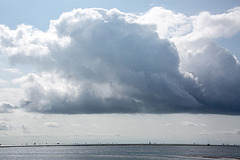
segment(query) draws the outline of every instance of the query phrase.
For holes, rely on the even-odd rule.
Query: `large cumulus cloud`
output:
[[[240,95],[239,85],[240,79],[239,72],[240,74],[240,65],[238,60],[235,55],[231,53],[227,50],[217,44],[216,43],[217,38],[230,37],[240,31],[240,23],[239,19],[240,15],[240,8],[238,7],[228,11],[225,13],[216,15],[212,15],[207,12],[201,12],[198,16],[194,16],[190,17],[192,21],[192,31],[188,34],[172,38],[172,40],[178,49],[181,61],[180,65],[180,69],[191,73],[198,78],[198,82],[201,84],[204,91],[203,103],[205,106],[202,110],[210,113],[231,114],[239,114],[240,108],[240,101],[238,95]]]
[[[182,14],[176,14],[162,8],[154,8],[144,15],[140,16],[123,13],[115,9],[110,10],[98,9],[77,9],[70,12],[63,13],[58,20],[51,21],[48,32],[40,31],[30,26],[22,25],[15,30],[11,30],[5,26],[0,26],[0,49],[9,59],[12,64],[25,63],[31,64],[37,68],[37,72],[28,74],[14,81],[20,83],[25,90],[25,98],[21,103],[21,107],[29,111],[48,113],[65,113],[69,114],[80,113],[195,113],[240,114],[239,103],[237,98],[239,83],[239,65],[237,59],[230,53],[214,44],[211,40],[204,41],[205,47],[195,45],[195,50],[191,49],[191,54],[187,49],[193,47],[195,42],[189,42],[190,36],[195,30],[193,21],[197,19],[187,17]],[[163,14],[177,21],[166,21],[156,17]],[[201,37],[194,41],[201,41]],[[226,75],[230,70],[230,76]]]

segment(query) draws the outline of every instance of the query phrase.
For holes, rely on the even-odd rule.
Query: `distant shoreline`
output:
[[[1,145],[0,148],[5,148],[22,147],[53,147],[60,146],[58,147],[63,146],[87,146],[85,147],[90,146],[207,146],[205,147],[212,146],[216,146],[233,147],[240,147],[240,145],[218,145],[202,144],[49,144],[45,145],[47,144],[41,145],[42,144],[38,144],[34,145]]]

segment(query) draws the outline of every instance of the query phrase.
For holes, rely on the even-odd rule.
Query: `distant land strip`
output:
[[[109,143],[107,144],[43,144],[27,145],[1,145],[0,148],[4,148],[17,147],[47,147],[64,146],[207,146],[205,147],[212,146],[218,146],[235,147],[240,147],[240,145],[216,145],[212,144],[214,145],[206,144],[150,144],[146,143],[144,144],[140,143],[132,144],[121,144],[113,143]]]

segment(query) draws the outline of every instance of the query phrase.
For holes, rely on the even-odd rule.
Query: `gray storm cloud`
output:
[[[0,102],[0,113],[9,113],[13,111],[11,110],[18,109],[18,107],[12,104],[5,102]]]
[[[151,11],[141,17],[131,14],[123,13],[115,9],[111,10],[97,9],[77,9],[70,12],[63,13],[58,20],[51,21],[48,32],[40,31],[30,26],[22,25],[15,30],[11,30],[5,26],[0,26],[1,34],[0,49],[9,59],[12,64],[23,64],[27,63],[37,67],[37,72],[26,75],[16,80],[24,88],[26,97],[21,101],[21,107],[29,111],[47,113],[76,114],[107,113],[205,113],[230,114],[240,114],[240,103],[238,99],[240,83],[239,74],[240,70],[238,61],[232,54],[212,43],[208,43],[206,48],[200,52],[184,58],[185,50],[179,47],[191,45],[184,35],[180,39],[170,40],[161,37],[160,27],[153,27],[160,25],[146,20]],[[186,24],[189,20],[181,14],[177,14],[176,18],[181,18],[181,25],[191,25]],[[170,24],[171,21],[163,25],[168,32],[168,25],[172,27],[178,25]],[[187,42],[184,46],[178,41]],[[162,12],[166,14],[175,14],[172,12]],[[190,31],[182,31],[181,33],[187,33]],[[159,12],[155,7],[154,12]],[[163,35],[175,35],[167,33]]]

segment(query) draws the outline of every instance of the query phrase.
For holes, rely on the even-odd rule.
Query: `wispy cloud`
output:
[[[204,127],[207,125],[203,124],[197,123],[189,121],[184,121],[181,123],[185,126],[196,127]]]
[[[21,128],[23,133],[30,133],[29,127],[28,129],[25,125],[22,125]]]
[[[57,123],[55,122],[46,122],[44,125],[51,128],[57,128],[61,126]]]
[[[2,79],[0,79],[0,86],[6,84],[8,82]]]
[[[0,102],[0,113],[7,113],[12,112],[13,109],[18,109],[18,107],[10,103],[6,102]]]
[[[235,134],[233,135],[240,135],[240,129],[234,129],[236,130],[224,131],[220,132],[223,134],[231,135]]]
[[[1,70],[4,70],[2,71],[8,72],[20,74],[22,74],[22,72],[17,68],[6,68]]]
[[[0,131],[7,130],[9,129],[9,124],[8,126],[7,122],[3,121],[0,121]]]

